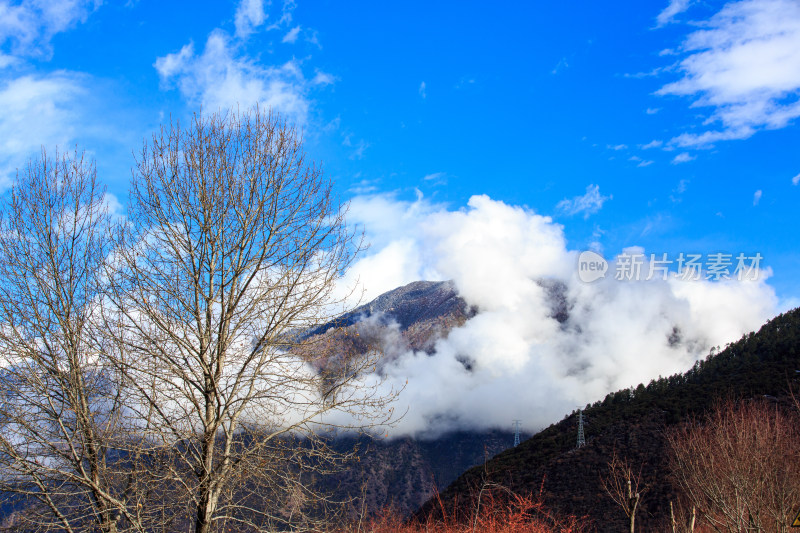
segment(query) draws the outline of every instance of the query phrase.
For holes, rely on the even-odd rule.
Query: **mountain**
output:
[[[336,350],[348,349],[357,354],[364,353],[372,346],[384,352],[384,357],[410,350],[430,351],[435,341],[454,327],[459,326],[476,314],[477,309],[468,305],[458,294],[453,283],[449,281],[437,282],[417,281],[383,294],[371,301],[333,320],[304,333],[304,338],[314,341],[321,337],[333,338],[338,342],[312,342],[314,346],[332,346]]]
[[[669,515],[669,502],[677,496],[670,480],[664,436],[664,432],[693,416],[700,416],[722,400],[757,398],[790,405],[792,391],[800,391],[800,308],[773,318],[756,333],[747,334],[718,353],[713,352],[686,372],[608,394],[603,400],[584,408],[586,445],[576,449],[578,412],[574,412],[513,448],[504,451],[483,465],[469,470],[455,480],[440,496],[445,508],[469,501],[470,493],[487,482],[497,483],[518,494],[540,494],[549,508],[571,515],[590,517],[597,531],[622,531],[625,525],[624,514],[603,491],[600,479],[608,473],[608,463],[614,453],[627,459],[636,471],[640,468],[646,490],[637,515],[638,531],[656,531],[666,525]],[[421,519],[440,512],[439,501],[430,500],[416,513]]]
[[[359,459],[353,466],[333,478],[331,486],[339,497],[347,496],[356,498],[358,508],[363,503],[369,513],[389,506],[405,516],[416,510],[437,491],[446,487],[463,472],[513,445],[515,435],[510,431],[488,430],[484,431],[457,431],[391,439],[341,438],[336,445],[345,450],[357,444],[360,448]],[[343,353],[361,354],[370,349],[380,350],[384,362],[409,350],[431,353],[435,341],[476,314],[477,310],[459,296],[452,282],[417,281],[383,294],[337,319],[306,332],[305,336],[314,347],[329,352],[322,355],[330,358],[339,357]]]

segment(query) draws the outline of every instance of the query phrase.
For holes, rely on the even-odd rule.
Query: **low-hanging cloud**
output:
[[[391,434],[432,434],[454,428],[508,428],[513,419],[521,419],[529,432],[543,427],[584,404],[602,399],[607,393],[688,369],[697,360],[705,356],[711,347],[723,345],[756,328],[778,311],[775,292],[766,282],[767,270],[758,280],[684,281],[671,277],[650,281],[615,282],[613,273],[593,283],[583,283],[577,276],[578,251],[569,249],[561,226],[546,216],[482,196],[473,196],[464,209],[452,210],[419,198],[408,203],[385,195],[355,198],[351,204],[350,219],[365,225],[373,248],[356,264],[343,285],[359,282],[365,289],[367,299],[415,280],[453,280],[460,295],[480,312],[436,342],[432,353],[405,351],[382,367],[387,387],[404,388],[396,407],[408,412]],[[568,311],[568,320],[553,318],[554,293]]]

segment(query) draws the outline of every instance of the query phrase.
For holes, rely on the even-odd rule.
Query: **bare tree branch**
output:
[[[346,207],[336,201],[331,185],[319,168],[306,162],[299,136],[277,116],[256,110],[195,117],[186,128],[177,123],[161,129],[138,155],[130,196],[129,218],[109,267],[111,290],[105,316],[119,346],[118,368],[134,398],[127,406],[143,421],[141,429],[149,444],[170,454],[170,486],[182,492],[181,499],[192,503],[194,530],[205,533],[231,522],[256,528],[308,526],[326,498],[314,490],[311,478],[336,468],[350,454],[334,452],[325,442],[329,430],[339,427],[361,427],[387,422],[387,397],[373,378],[376,354],[341,354],[337,360],[321,356],[321,337],[307,338],[302,333],[341,314],[344,305],[333,298],[335,286],[361,246],[345,223]]]
[[[110,347],[96,328],[93,320],[104,291],[101,267],[110,248],[111,221],[95,173],[94,164],[79,153],[49,156],[43,150],[39,159],[29,163],[27,170],[19,175],[3,207],[0,222],[0,404],[0,490],[22,497],[28,504],[25,513],[20,513],[22,527],[40,529],[117,531],[122,529],[143,530],[141,522],[130,510],[125,500],[131,486],[112,465],[126,436],[125,395],[116,385],[114,370],[106,364],[104,355]]]
[[[797,412],[784,410],[780,406],[757,402],[735,403],[729,402],[719,406],[704,420],[690,423],[668,434],[672,471],[678,485],[698,511],[702,520],[716,531],[733,532],[758,531],[788,531],[800,497],[800,438]]]

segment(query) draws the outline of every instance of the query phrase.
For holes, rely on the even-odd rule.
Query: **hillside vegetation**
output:
[[[670,474],[665,434],[683,422],[701,416],[725,400],[757,399],[792,409],[791,392],[800,388],[800,308],[773,318],[756,333],[750,333],[718,352],[714,350],[705,360],[699,361],[685,373],[656,379],[649,383],[611,393],[584,409],[586,445],[576,450],[578,411],[574,412],[519,445],[498,455],[482,466],[472,468],[463,474],[436,499],[429,500],[415,515],[422,520],[441,515],[442,506],[449,509],[471,505],[470,495],[486,484],[498,484],[517,494],[538,494],[546,506],[563,514],[588,517],[597,531],[621,531],[627,526],[623,510],[616,506],[602,488],[601,480],[608,475],[608,463],[615,454],[626,459],[642,477],[643,496],[637,515],[637,530],[642,531],[665,530],[669,519],[669,502],[679,499]]]

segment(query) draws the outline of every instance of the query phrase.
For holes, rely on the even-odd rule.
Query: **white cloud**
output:
[[[74,73],[60,71],[44,76],[25,76],[0,84],[0,188],[4,188],[13,176],[17,168],[23,168],[29,158],[38,154],[43,145],[48,150],[58,145],[65,149],[77,134],[75,126],[82,122],[80,114],[81,103],[88,93],[85,77]]]
[[[282,40],[283,43],[295,43],[299,35],[301,28],[302,27],[298,25],[293,28],[287,32],[284,36]]]
[[[0,70],[1,70],[14,64],[19,60],[13,56],[2,54],[4,53],[0,52]]]
[[[718,123],[721,128],[700,133],[686,133],[674,138],[671,142],[679,146],[701,146],[724,140],[745,139],[761,129],[783,128],[800,115],[800,102],[796,98],[800,92],[800,3],[793,0],[743,0],[729,3],[697,30],[688,35],[682,46],[682,51],[688,54],[679,64],[682,78],[661,88],[657,94],[686,96],[693,99],[692,107],[711,107],[711,114],[704,124]]]
[[[428,174],[423,177],[423,181],[438,183],[442,183],[446,182],[446,172],[436,172],[434,173]]]
[[[659,140],[654,140],[640,147],[643,149],[647,149],[658,148],[662,146],[663,145],[663,141]]]
[[[644,160],[640,157],[635,155],[629,158],[630,161],[637,162],[637,167],[646,167],[654,163],[654,161],[650,160]]]
[[[312,84],[317,85],[326,85],[333,84],[337,79],[332,75],[319,70],[317,70],[315,75],[312,80]]]
[[[237,7],[235,15],[235,20],[236,36],[240,38],[246,38],[265,22],[268,16],[265,11],[264,0],[242,0]]]
[[[679,164],[688,162],[693,160],[697,158],[696,157],[684,152],[679,154],[674,157],[671,163],[674,164]]]
[[[672,278],[647,282],[616,282],[613,275],[588,285],[577,278],[577,251],[567,249],[563,228],[548,217],[483,196],[473,196],[464,208],[451,210],[420,197],[408,203],[387,195],[353,198],[349,214],[352,221],[364,224],[372,247],[348,275],[349,284],[359,277],[367,293],[366,300],[411,281],[452,279],[460,295],[481,312],[437,342],[432,353],[402,352],[384,366],[385,387],[404,388],[397,404],[399,411],[409,410],[391,435],[462,428],[505,427],[508,419],[520,418],[528,431],[537,430],[580,405],[602,399],[606,393],[690,368],[714,346],[723,345],[758,327],[776,312],[777,298],[764,277],[757,281],[682,281]],[[568,319],[561,324],[553,318],[553,308],[560,305]]]
[[[625,144],[619,144],[615,145],[607,145],[607,148],[616,151],[624,150],[628,148],[629,147]]]
[[[315,30],[311,30],[307,29],[304,33],[304,38],[306,42],[317,46],[321,51],[322,47],[318,37],[318,32]]]
[[[421,97],[424,99],[426,98],[426,85],[425,81],[422,81],[419,87],[418,91]]]
[[[800,173],[792,178],[792,184],[794,185],[798,185],[800,182]]]
[[[569,67],[569,65],[566,59],[567,58],[561,58],[554,68],[551,70],[551,74],[555,75],[559,73],[561,71]]]
[[[658,113],[660,110],[660,108],[647,108],[645,112],[647,113],[645,114],[652,115]]]
[[[571,199],[565,199],[559,202],[556,206],[557,209],[570,216],[583,213],[585,218],[587,218],[601,209],[604,202],[612,198],[612,196],[601,196],[598,185],[590,184],[586,189],[586,193],[581,196],[577,196]]]
[[[364,158],[364,154],[367,148],[369,148],[370,144],[364,140],[360,140],[356,146],[354,151],[349,155],[349,159],[354,160],[360,160]]]
[[[7,0],[0,0],[0,46],[9,41],[13,55],[48,56],[52,51],[50,43],[53,36],[74,27],[78,22],[85,22],[89,15],[101,4],[101,0],[30,0],[14,3]]]
[[[756,206],[759,204],[761,197],[762,199],[763,194],[762,190],[756,190],[753,196],[753,205]]]
[[[462,77],[459,81],[454,87],[455,89],[460,90],[471,85],[474,85],[477,81],[473,78]]]
[[[209,36],[202,54],[196,54],[192,43],[186,45],[178,52],[157,59],[155,66],[164,85],[174,84],[191,103],[202,106],[205,111],[215,111],[238,105],[245,108],[257,103],[265,108],[275,109],[297,124],[302,125],[306,122],[310,104],[307,95],[308,85],[296,61],[290,61],[280,66],[262,66],[239,54],[224,32],[215,29]]]
[[[688,187],[689,180],[685,179],[681,179],[676,187],[669,196],[670,200],[674,203],[678,203],[682,202],[682,196],[686,191]]]
[[[296,0],[284,0],[282,6],[281,14],[281,18],[277,22],[270,25],[267,29],[270,30],[285,28],[291,24],[293,20],[293,12],[296,8]]]
[[[674,21],[674,19],[677,15],[686,11],[691,3],[691,0],[670,0],[670,2],[664,10],[660,12],[656,19],[659,27],[663,26]]]

